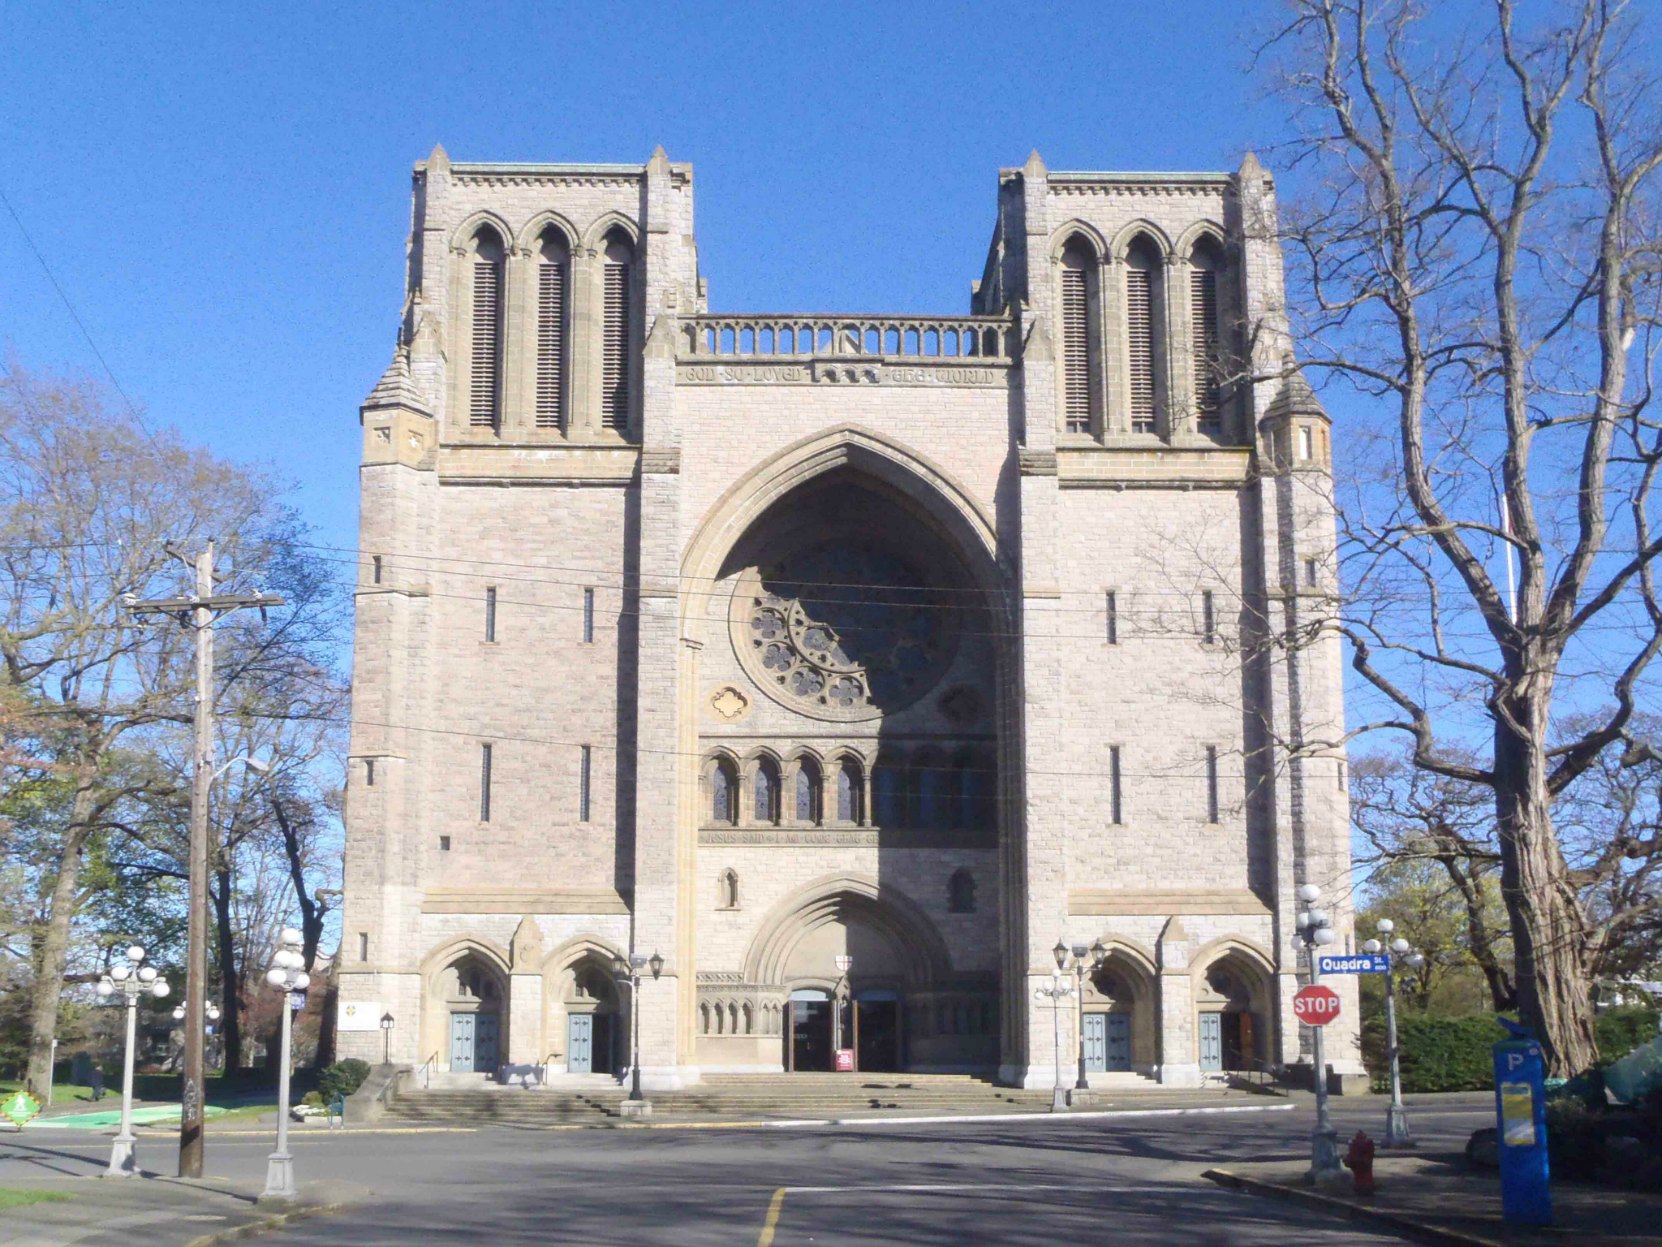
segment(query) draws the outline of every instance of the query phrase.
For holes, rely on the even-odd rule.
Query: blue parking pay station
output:
[[[1513,1037],[1494,1044],[1493,1050],[1497,1121],[1497,1144],[1504,1220],[1510,1223],[1546,1226],[1552,1223],[1552,1213],[1545,1114],[1544,1061],[1540,1045],[1521,1027],[1500,1018]]]

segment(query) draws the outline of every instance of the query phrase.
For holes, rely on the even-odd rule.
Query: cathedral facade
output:
[[[394,361],[362,406],[361,517],[338,1052],[462,1073],[617,1074],[636,1059],[649,1088],[693,1084],[702,1074],[842,1069],[981,1072],[1021,1086],[1088,1078],[1193,1086],[1209,1075],[1297,1063],[1295,890],[1310,881],[1326,889],[1347,948],[1349,853],[1339,640],[1325,627],[1335,590],[1329,422],[1291,363],[1272,179],[1251,156],[1235,174],[1049,172],[1038,157],[999,173],[992,240],[965,315],[711,314],[697,258],[692,168],[657,152],[644,166],[452,163],[441,148],[415,166],[405,302]],[[1348,1009],[1329,1029],[1328,1061],[1356,1070],[1354,981],[1339,982]]]

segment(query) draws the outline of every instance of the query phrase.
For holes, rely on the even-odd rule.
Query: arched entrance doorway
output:
[[[1155,1064],[1156,1028],[1153,968],[1146,958],[1119,947],[1113,948],[1100,967],[1086,982],[1082,1010],[1086,1073],[1125,1073],[1150,1069]]]
[[[576,1074],[602,1073],[615,1075],[626,1063],[621,1055],[626,1049],[626,1027],[618,985],[608,964],[595,956],[586,956],[571,967],[563,979],[562,1003],[566,1021],[566,1072]]]
[[[1269,978],[1256,959],[1237,949],[1229,949],[1207,964],[1203,974],[1198,977],[1196,989],[1197,1030],[1199,1063],[1203,1074],[1253,1070],[1266,1058],[1272,1038],[1266,1025],[1269,1014]]]
[[[468,951],[447,964],[438,974],[435,995],[442,1017],[442,1052],[451,1073],[496,1073],[504,1046],[502,1021],[505,1012],[506,980],[492,963],[476,952]]]

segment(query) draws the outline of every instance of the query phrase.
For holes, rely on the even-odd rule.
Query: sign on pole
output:
[[[1324,985],[1317,984],[1301,988],[1293,997],[1293,1012],[1298,1020],[1310,1026],[1321,1026],[1336,1019],[1340,1013],[1340,997],[1336,991]]]
[[[31,1094],[24,1090],[18,1090],[0,1105],[0,1114],[10,1120],[20,1129],[40,1112],[41,1107],[39,1103]]]
[[[1330,955],[1318,957],[1318,970],[1321,975],[1338,974],[1387,974],[1391,968],[1390,955],[1385,953],[1374,954]]]

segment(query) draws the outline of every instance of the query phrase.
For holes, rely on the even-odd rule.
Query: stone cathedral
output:
[[[1351,940],[1340,642],[1324,627],[1335,593],[1329,422],[1292,362],[1272,178],[1251,155],[1236,173],[1058,172],[1032,157],[998,174],[990,243],[963,315],[712,314],[694,232],[694,170],[658,151],[644,164],[457,163],[438,148],[414,169],[405,297],[394,359],[362,406],[361,518],[338,1052],[464,1074],[619,1075],[636,1059],[649,1089],[692,1085],[703,1075],[818,1070],[975,1072],[1030,1088],[1075,1078],[1080,1051],[1091,1080],[1193,1086],[1212,1075],[1298,1063],[1296,887],[1314,881],[1335,898],[1340,949]],[[1355,980],[1338,980],[1348,1006],[1326,1049],[1336,1070],[1357,1071]]]

